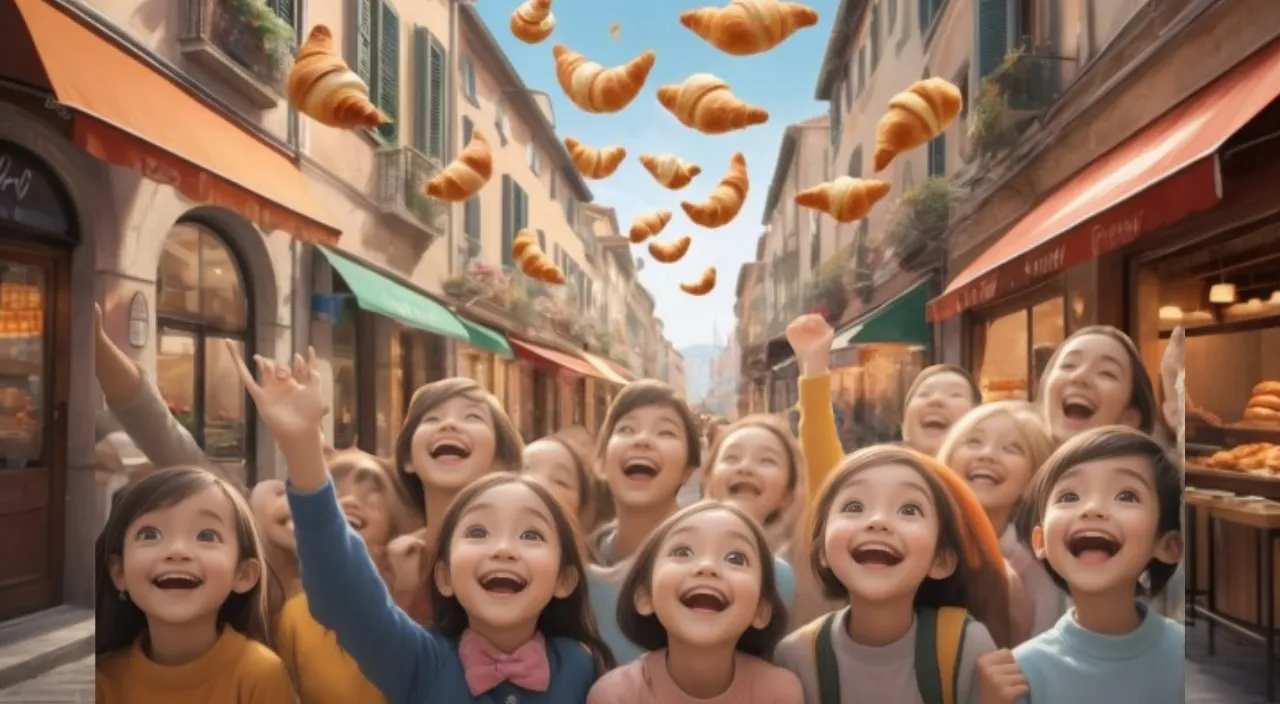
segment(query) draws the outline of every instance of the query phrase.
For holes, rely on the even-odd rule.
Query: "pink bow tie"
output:
[[[464,669],[466,683],[472,696],[478,696],[493,689],[506,680],[528,691],[546,692],[549,686],[550,674],[544,639],[540,633],[512,653],[503,653],[483,637],[467,629],[462,635],[459,646],[459,656]]]

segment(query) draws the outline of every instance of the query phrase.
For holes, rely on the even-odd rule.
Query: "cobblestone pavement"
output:
[[[1193,626],[1187,627],[1186,704],[1266,704],[1263,668],[1263,645],[1259,642],[1245,639],[1227,629],[1218,627],[1216,639],[1216,655],[1208,657],[1207,623],[1198,619]],[[1276,672],[1278,685],[1280,685],[1280,668]]]
[[[94,657],[89,657],[54,669],[40,676],[0,691],[0,704],[91,704],[95,701],[94,678]]]

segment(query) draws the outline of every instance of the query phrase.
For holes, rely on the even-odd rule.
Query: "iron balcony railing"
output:
[[[393,147],[379,150],[376,155],[376,203],[383,212],[396,216],[422,230],[431,238],[443,235],[447,231],[449,219],[449,204],[427,196],[424,189],[426,182],[441,170],[439,162],[424,155],[411,147]]]

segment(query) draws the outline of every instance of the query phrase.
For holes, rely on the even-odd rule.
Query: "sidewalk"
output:
[[[1246,640],[1225,628],[1217,628],[1217,653],[1211,659],[1207,654],[1207,626],[1203,620],[1197,620],[1194,627],[1188,627],[1186,634],[1186,704],[1266,704],[1262,665],[1262,644]]]
[[[0,691],[0,704],[91,704],[95,700],[94,679],[94,657],[91,656],[52,670],[40,676]]]

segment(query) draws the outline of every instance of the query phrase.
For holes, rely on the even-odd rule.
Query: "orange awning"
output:
[[[579,375],[609,380],[591,364],[581,357],[520,340],[513,337],[508,338],[515,348],[517,355],[540,365],[562,368]]]
[[[1081,171],[1044,200],[988,250],[952,280],[942,295],[930,302],[927,313],[931,323],[947,319],[967,309],[1000,299],[1061,271],[1127,245],[1146,234],[1217,204],[1222,196],[1217,149],[1280,95],[1280,42],[1274,42]]]
[[[602,374],[605,379],[614,383],[624,385],[629,382],[628,378],[620,373],[614,367],[610,361],[589,353],[583,351],[582,355],[586,360]]]
[[[117,45],[43,0],[15,0],[36,49],[50,88],[61,105],[74,111],[73,140],[84,150],[103,161],[136,170],[148,179],[172,186],[192,201],[224,207],[240,214],[265,231],[283,230],[303,239],[334,244],[339,234],[290,157],[229,121],[204,102]]]

